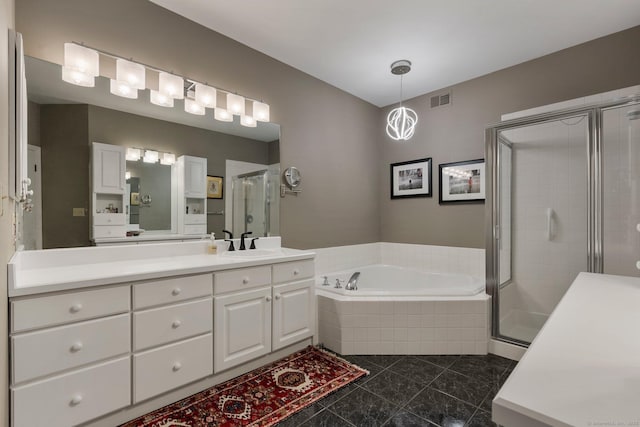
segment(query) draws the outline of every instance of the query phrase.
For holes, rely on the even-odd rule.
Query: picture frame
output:
[[[207,175],[207,199],[223,199],[223,177],[217,176],[213,176]]]
[[[391,199],[418,197],[432,197],[432,158],[425,158],[390,164],[390,195]]]
[[[131,192],[130,195],[130,205],[133,206],[139,206],[140,204],[140,197],[139,192]]]
[[[439,165],[439,204],[458,203],[483,203],[486,197],[485,178],[485,159],[476,159],[474,160],[446,163]]]

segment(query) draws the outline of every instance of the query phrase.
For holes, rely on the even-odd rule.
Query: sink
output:
[[[240,251],[238,250],[229,252],[228,250],[221,254],[222,256],[236,258],[250,258],[265,257],[282,255],[282,251],[279,249],[274,249],[270,250],[266,249],[251,249]]]

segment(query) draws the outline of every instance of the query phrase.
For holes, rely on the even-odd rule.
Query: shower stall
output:
[[[241,233],[250,232],[252,237],[264,237],[272,235],[272,221],[273,209],[271,201],[274,199],[273,180],[269,169],[234,176],[232,180],[232,230],[235,235],[240,235]]]
[[[579,272],[585,271],[598,273],[640,276],[640,97],[636,96],[597,105],[542,114],[503,122],[486,130],[486,161],[488,176],[486,207],[487,291],[492,297],[492,336],[498,340],[525,346],[531,342]]]

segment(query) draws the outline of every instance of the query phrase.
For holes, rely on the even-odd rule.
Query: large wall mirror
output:
[[[241,127],[238,118],[228,123],[215,121],[211,110],[204,116],[195,116],[184,111],[183,101],[177,100],[173,109],[150,104],[148,90],[140,91],[138,100],[123,98],[110,94],[108,77],[98,77],[94,88],[79,87],[61,81],[61,66],[31,57],[25,57],[28,100],[28,168],[35,192],[32,211],[24,213],[23,245],[25,249],[39,249],[90,246],[90,167],[92,142],[138,148],[207,158],[207,175],[223,177],[223,197],[207,199],[207,233],[214,232],[221,238],[223,227],[237,231],[251,230],[256,219],[268,218],[270,225],[268,231],[255,229],[258,234],[279,235],[279,199],[278,195],[280,126],[276,124],[259,122],[256,128]],[[170,233],[172,222],[170,172],[168,165],[127,162],[128,186],[139,196],[138,203],[131,211],[128,220],[151,232]],[[259,185],[244,178],[260,172],[264,175],[263,193],[255,192]]]

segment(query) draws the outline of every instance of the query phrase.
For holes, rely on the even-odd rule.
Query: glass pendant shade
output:
[[[227,109],[231,114],[235,115],[239,115],[241,116],[245,114],[245,98],[241,96],[229,93],[227,95]]]
[[[162,153],[161,160],[160,158],[160,163],[163,165],[171,165],[175,164],[175,154],[171,153]]]
[[[418,121],[418,117],[414,110],[406,107],[399,107],[390,111],[387,117],[387,124],[386,131],[389,137],[395,140],[409,140],[414,134],[416,125]]]
[[[110,82],[110,92],[115,95],[126,98],[133,99],[138,99],[138,90],[131,87],[125,82],[111,79]]]
[[[95,77],[85,74],[81,72],[64,67],[62,67],[62,80],[69,83],[79,86],[88,87],[95,87]]]
[[[217,103],[217,92],[215,88],[206,85],[200,84],[195,84],[195,101],[202,106],[208,108],[215,108]]]
[[[142,155],[142,151],[140,149],[136,148],[127,148],[126,155],[126,160],[131,161],[139,161]]]
[[[157,163],[159,159],[159,154],[157,151],[149,150],[145,150],[143,160],[146,163]]]
[[[145,89],[145,67],[139,64],[122,59],[117,59],[116,64],[116,80],[120,82],[124,82],[134,89]]]
[[[82,73],[88,76],[95,77],[99,75],[99,56],[97,52],[91,49],[72,43],[64,43],[64,68]]]
[[[205,107],[201,105],[194,100],[190,99],[185,99],[185,102],[184,107],[185,111],[191,114],[198,115],[204,115],[205,113]]]
[[[159,75],[159,88],[158,92],[167,96],[174,99],[184,99],[184,81],[182,77],[167,73],[161,72]]]
[[[256,127],[257,123],[255,119],[251,116],[246,115],[242,115],[240,119],[240,122],[242,126],[249,127]]]
[[[233,120],[233,116],[230,112],[225,109],[220,108],[216,108],[214,112],[214,118],[219,121],[226,122],[232,122]]]
[[[269,105],[258,101],[253,101],[253,118],[257,121],[266,122],[270,122],[270,109]]]
[[[150,102],[156,105],[164,107],[168,107],[170,108],[174,106],[174,99],[161,93],[157,91],[151,90],[150,93]]]

